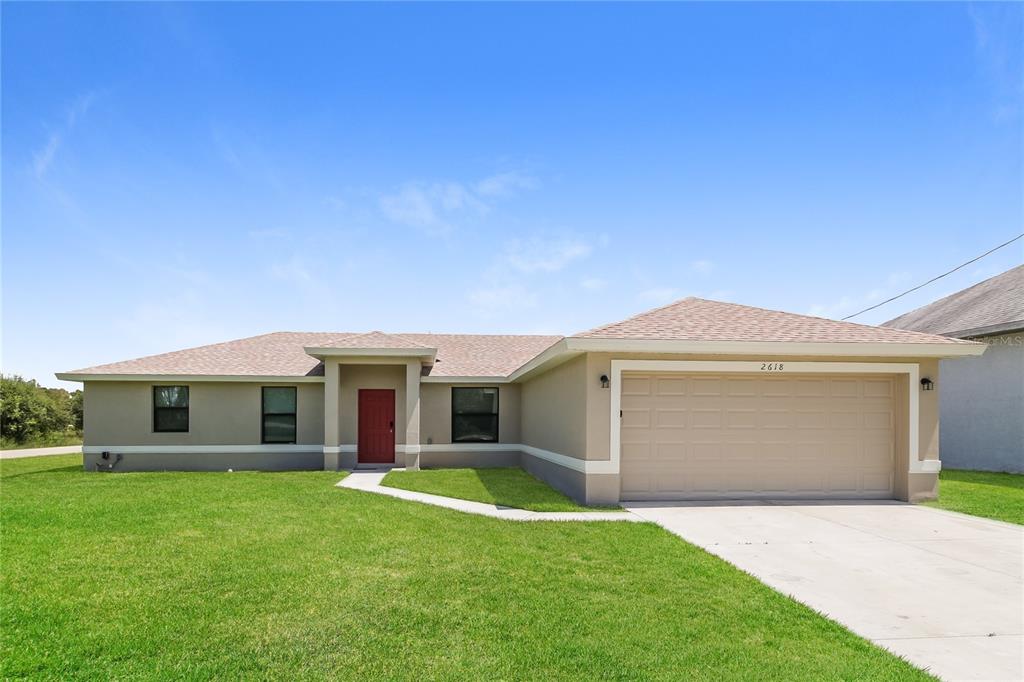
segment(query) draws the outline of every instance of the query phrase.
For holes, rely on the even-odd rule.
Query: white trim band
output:
[[[260,445],[142,445],[120,446],[113,445],[95,446],[82,446],[83,454],[100,454],[107,452],[126,454],[270,454],[293,453],[321,453],[321,446],[314,444],[262,444]]]

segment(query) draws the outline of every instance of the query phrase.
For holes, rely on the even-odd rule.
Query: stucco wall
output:
[[[152,412],[153,408],[152,387],[159,384],[143,382],[84,382],[84,445],[90,446],[165,445],[259,445],[261,441],[261,386],[266,385],[288,385],[233,382],[194,382],[188,384],[190,400],[189,431],[185,433],[158,433],[153,431]],[[297,444],[323,444],[323,386],[319,383],[301,383],[297,385]]]
[[[1024,473],[1024,332],[976,339],[989,345],[987,351],[980,357],[941,361],[942,382],[939,393],[941,424],[941,456],[947,467]]]
[[[587,457],[587,396],[586,392],[587,362],[585,356],[579,356],[523,383],[521,391],[521,434],[523,443],[538,448],[581,459]]]
[[[484,384],[456,384],[420,383],[421,407],[420,440],[421,444],[451,444],[451,390],[453,386],[480,387]],[[520,413],[521,387],[517,384],[499,384],[493,386],[498,388],[499,443],[519,443],[521,435],[520,428]]]

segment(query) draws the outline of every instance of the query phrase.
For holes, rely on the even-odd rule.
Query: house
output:
[[[492,335],[281,332],[57,374],[60,379],[85,383],[84,465],[91,470],[347,469],[361,465],[403,465],[410,468],[458,466],[519,466],[589,505],[648,499],[817,498],[927,498],[936,495],[938,470],[938,392],[940,359],[981,355],[986,346],[943,336],[860,325],[695,298],[687,299],[569,337]]]
[[[884,323],[886,327],[924,332],[959,339],[969,339],[988,345],[985,354],[962,363],[944,361],[940,363],[943,380],[940,403],[942,459],[949,467],[1024,473],[1024,265],[1008,271]]]

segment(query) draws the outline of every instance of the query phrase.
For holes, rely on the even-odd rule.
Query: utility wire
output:
[[[1013,238],[966,262],[921,284],[877,304],[864,309],[858,312],[842,318],[843,321],[847,320],[882,306],[920,289],[967,266],[1008,245],[1024,237],[1024,232]]]

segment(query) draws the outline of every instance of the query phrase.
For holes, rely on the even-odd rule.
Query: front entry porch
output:
[[[324,402],[324,470],[354,469],[358,465],[389,465],[418,469],[420,450],[420,384],[424,365],[433,361],[436,349],[420,346],[396,336],[374,333],[356,339],[345,339],[342,345],[306,348],[306,352],[323,361],[325,381]]]

